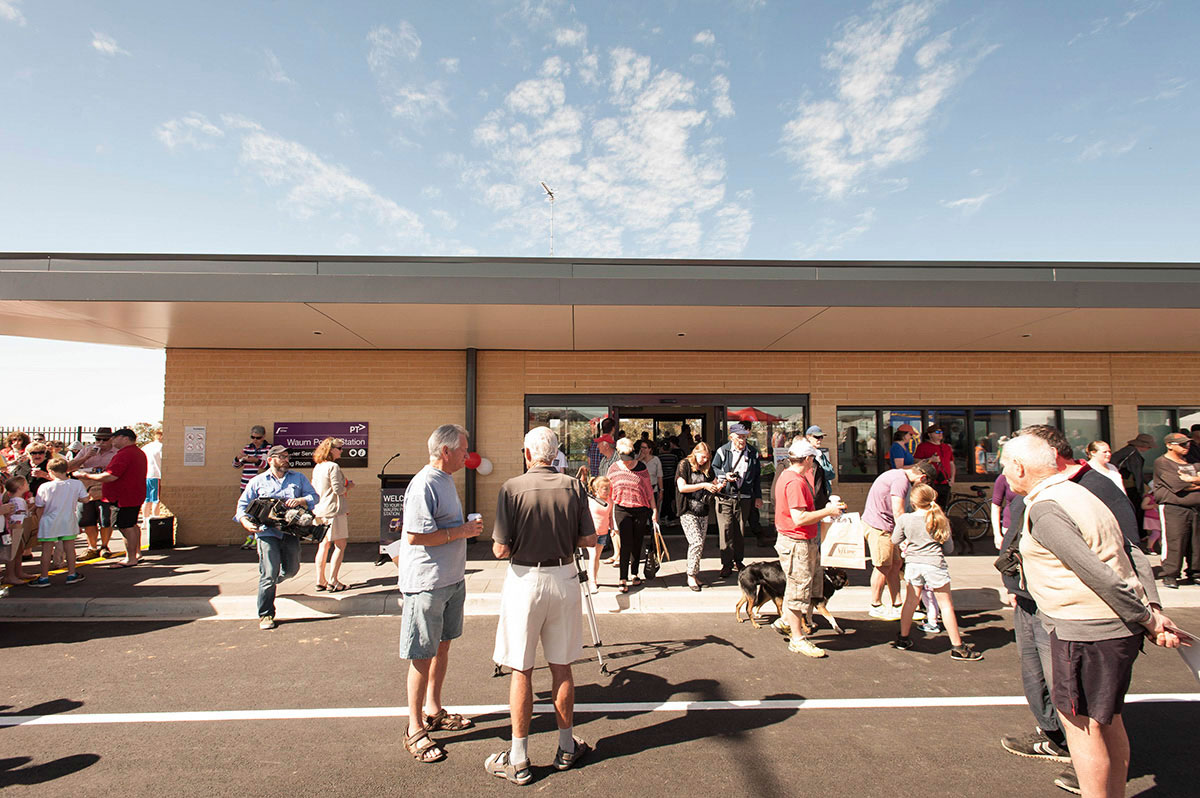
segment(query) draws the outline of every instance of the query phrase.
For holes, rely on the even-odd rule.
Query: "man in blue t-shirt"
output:
[[[246,514],[247,507],[255,498],[281,498],[290,507],[306,506],[311,511],[319,498],[308,479],[303,474],[289,470],[290,462],[288,449],[282,446],[272,446],[267,453],[268,470],[250,480],[239,498],[235,519],[256,538],[259,560],[260,580],[258,590],[258,613],[260,620],[260,629],[268,630],[276,628],[274,602],[277,584],[296,575],[299,571],[300,555],[299,538],[272,527],[259,527]]]
[[[434,762],[445,758],[445,751],[427,732],[438,730],[457,731],[471,727],[473,722],[459,714],[447,712],[440,700],[447,667],[450,642],[462,634],[465,594],[466,539],[477,537],[483,529],[481,520],[465,521],[452,476],[463,467],[468,451],[468,433],[462,426],[449,424],[438,427],[428,439],[429,463],[416,474],[405,491],[403,533],[398,559],[398,587],[403,596],[400,657],[409,660],[407,687],[409,713],[405,747],[419,762]]]

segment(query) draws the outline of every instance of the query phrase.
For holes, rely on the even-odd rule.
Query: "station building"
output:
[[[335,424],[367,424],[360,465],[345,469],[357,485],[350,497],[352,540],[374,541],[380,533],[379,471],[413,473],[427,462],[425,439],[439,423],[460,423],[470,428],[473,449],[495,464],[491,474],[457,474],[465,504],[491,517],[500,483],[522,471],[520,443],[526,429],[544,423],[559,431],[571,468],[581,465],[597,420],[611,413],[631,437],[676,434],[685,426],[712,445],[724,442],[731,419],[748,421],[757,447],[765,453],[813,423],[822,427],[839,476],[837,490],[855,509],[884,461],[897,426],[942,427],[955,450],[958,487],[994,482],[999,439],[1027,423],[1051,423],[1065,430],[1078,451],[1096,437],[1118,448],[1141,431],[1155,436],[1200,422],[1200,264],[933,262],[862,262],[80,254],[0,253],[0,333],[166,349],[163,499],[179,517],[180,544],[239,543],[244,533],[232,522],[239,472],[231,466],[253,426],[322,429]],[[72,386],[81,393],[120,389],[120,373],[108,385]],[[149,419],[111,419],[114,426]]]

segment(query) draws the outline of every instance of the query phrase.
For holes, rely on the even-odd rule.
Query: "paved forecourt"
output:
[[[464,638],[454,645],[446,692],[447,703],[477,714],[477,729],[442,735],[450,757],[439,765],[419,765],[402,750],[403,670],[397,657],[398,617],[302,619],[262,633],[252,621],[0,621],[0,668],[25,675],[8,683],[0,725],[10,753],[0,777],[13,795],[60,793],[147,795],[279,794],[290,795],[432,794],[446,790],[499,793],[517,789],[482,772],[483,758],[507,744],[507,679],[492,678],[493,617],[468,617]],[[1000,735],[1030,731],[1033,721],[1023,702],[1008,615],[994,610],[964,613],[965,632],[987,657],[977,664],[951,661],[946,636],[917,637],[917,650],[899,653],[886,645],[897,625],[852,612],[839,617],[850,633],[838,637],[825,627],[815,638],[831,655],[822,661],[791,654],[775,631],[735,623],[729,614],[606,614],[599,618],[609,676],[601,674],[594,659],[578,662],[577,732],[598,747],[579,770],[556,774],[547,767],[554,750],[553,719],[546,705],[550,674],[540,667],[535,676],[539,704],[530,745],[539,787],[559,791],[617,790],[632,796],[674,794],[866,795],[1053,796],[1058,764],[1016,758],[999,748]],[[1185,795],[1189,790],[1191,732],[1200,716],[1200,693],[1175,652],[1152,649],[1139,659],[1126,718],[1134,739],[1130,794]],[[1182,609],[1172,614],[1184,628],[1200,628],[1200,610]]]

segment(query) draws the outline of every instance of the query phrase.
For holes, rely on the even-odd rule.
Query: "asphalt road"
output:
[[[597,747],[580,769],[558,774],[549,768],[556,743],[552,715],[536,715],[530,747],[537,779],[525,792],[661,795],[844,796],[1065,796],[1051,784],[1061,765],[1013,757],[997,745],[1001,734],[1031,731],[1033,719],[1024,706],[876,707],[866,707],[588,712],[576,716],[576,732]],[[404,704],[402,663],[397,657],[398,617],[296,621],[262,633],[252,621],[144,622],[17,622],[0,624],[0,672],[5,674],[0,714],[56,716],[220,710],[395,707]],[[507,715],[498,713],[477,717],[477,729],[442,736],[450,757],[440,764],[419,765],[402,749],[403,717],[220,720],[191,722],[0,726],[0,784],[6,795],[288,796],[502,794],[521,789],[484,774],[481,763],[489,753],[507,747]],[[600,617],[611,676],[601,675],[593,660],[576,665],[579,704],[760,699],[861,699],[1020,696],[1020,675],[1005,613],[974,613],[964,618],[969,639],[986,654],[982,663],[950,661],[947,638],[918,639],[917,650],[902,653],[886,646],[896,626],[857,615],[844,619],[849,635],[819,634],[830,657],[817,661],[789,653],[776,633],[733,622],[731,615]],[[1200,703],[1131,703],[1124,714],[1134,742],[1129,795],[1195,796],[1192,765]],[[445,700],[451,705],[504,705],[508,679],[493,678],[490,659],[495,619],[467,618],[466,634],[454,647]],[[1136,665],[1132,693],[1194,693],[1198,687],[1172,651],[1148,650]],[[1172,613],[1183,628],[1200,628],[1200,610]],[[548,695],[549,674],[541,668],[534,679],[540,699]]]

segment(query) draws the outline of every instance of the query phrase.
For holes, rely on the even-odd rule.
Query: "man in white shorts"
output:
[[[558,748],[553,764],[558,771],[570,769],[592,749],[586,742],[573,736],[574,683],[571,666],[582,652],[582,610],[580,585],[574,559],[576,548],[595,546],[596,536],[586,494],[580,481],[555,471],[552,465],[559,445],[558,436],[547,427],[537,427],[526,434],[523,449],[528,472],[505,482],[500,491],[493,537],[495,557],[511,560],[503,589],[493,660],[512,669],[510,708],[513,735],[510,749],[489,756],[485,762],[487,772],[521,786],[533,780],[527,748],[533,701],[531,676],[539,640],[552,675],[554,701],[559,732]]]

